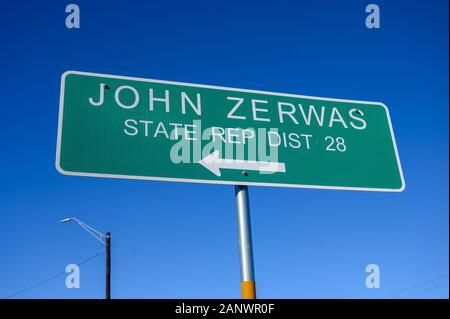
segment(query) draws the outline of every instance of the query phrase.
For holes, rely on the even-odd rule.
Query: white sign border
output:
[[[343,190],[369,191],[378,192],[403,192],[406,186],[393,130],[389,111],[386,105],[380,102],[375,102],[318,97],[292,94],[233,88],[227,87],[207,85],[169,81],[131,77],[69,70],[62,74],[61,79],[60,97],[58,123],[57,142],[55,166],[58,172],[64,175],[75,176],[97,177],[142,180],[181,182],[234,185],[263,186],[283,187],[294,188],[320,189]],[[223,181],[179,178],[149,177],[142,176],[90,173],[67,171],[60,166],[60,160],[62,125],[64,106],[64,94],[65,78],[70,74],[83,75],[107,78],[111,78],[163,84],[170,84],[204,88],[262,94],[289,97],[315,99],[329,101],[370,104],[384,107],[388,121],[391,135],[401,179],[402,185],[399,189],[383,188],[348,187],[330,186],[273,183],[249,182],[237,181]]]

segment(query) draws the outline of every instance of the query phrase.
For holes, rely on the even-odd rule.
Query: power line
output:
[[[423,271],[424,270],[434,267],[434,266],[442,263],[447,261],[448,263],[448,259],[449,258],[445,257],[424,265],[409,272],[406,272],[395,277],[394,279],[384,283],[383,286],[388,288],[393,286],[394,283],[398,282],[403,279],[411,276],[412,275],[417,274]],[[400,290],[380,297],[382,298],[386,298],[393,295],[403,291],[403,289]],[[406,290],[409,290],[410,286],[404,289]]]
[[[409,290],[414,289],[429,283],[440,279],[443,278],[448,277],[448,274],[441,274],[441,275],[414,285],[412,286],[401,289],[386,296],[386,297],[390,297],[399,293],[401,293]]]
[[[61,272],[55,274],[51,276],[46,279],[39,282],[28,287],[18,291],[3,298],[4,299],[9,299],[13,297],[40,286],[66,273],[65,271],[61,271]],[[99,252],[75,265],[80,266],[92,260],[101,255],[105,255],[105,252]]]
[[[392,286],[392,284],[399,281],[400,280],[411,276],[411,275],[419,273],[426,269],[432,268],[434,266],[442,263],[443,262],[448,261],[448,258],[446,257],[444,258],[442,258],[436,261],[425,265],[412,271],[404,273],[399,276],[398,276],[393,280],[389,281],[386,285],[386,283],[384,283],[384,286]]]
[[[403,297],[406,298],[414,296],[428,292],[438,289],[442,287],[448,286],[448,283],[443,283],[445,284],[441,284],[425,290],[420,291],[410,295]]]

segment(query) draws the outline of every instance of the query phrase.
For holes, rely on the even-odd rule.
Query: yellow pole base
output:
[[[241,283],[242,299],[256,299],[256,295],[255,282],[253,281],[242,281]]]

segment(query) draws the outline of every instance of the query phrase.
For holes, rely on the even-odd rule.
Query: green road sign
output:
[[[62,74],[56,164],[59,172],[69,175],[209,183],[379,191],[402,191],[405,185],[388,109],[383,103],[314,97],[241,89],[69,71]]]

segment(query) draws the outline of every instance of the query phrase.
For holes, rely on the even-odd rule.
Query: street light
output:
[[[92,227],[83,222],[78,219],[73,217],[69,217],[61,220],[60,223],[66,223],[72,221],[74,221],[103,244],[106,248],[106,299],[111,299],[110,291],[111,265],[111,235],[109,231],[103,234]]]

